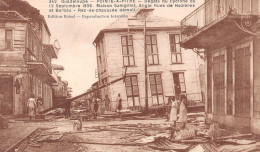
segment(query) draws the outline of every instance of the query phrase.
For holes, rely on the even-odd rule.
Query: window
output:
[[[152,97],[152,103],[153,105],[156,104],[158,105],[163,103],[164,101],[163,94],[163,90],[162,81],[161,74],[150,74],[149,76],[150,86]]]
[[[148,60],[148,64],[151,65],[158,65],[159,63],[158,51],[157,46],[157,39],[156,35],[150,35],[146,36],[146,45]]]
[[[180,35],[178,34],[171,34],[169,35],[170,39],[170,43],[171,55],[171,59],[172,63],[182,63],[182,56],[180,44]]]
[[[5,33],[6,37],[5,35],[6,47],[6,49],[12,49],[13,47],[13,35],[12,30],[6,30]]]
[[[173,73],[174,87],[175,91],[175,95],[180,95],[182,93],[186,93],[186,89],[185,82],[184,74],[183,72],[181,73]]]
[[[134,56],[133,41],[133,40],[132,36],[122,36],[121,38],[122,50],[123,58],[123,62],[124,66],[133,66],[135,65]]]
[[[125,79],[126,92],[128,100],[132,101],[133,102],[133,106],[137,106],[137,105],[139,101],[139,94],[138,83],[137,76],[135,75],[133,76],[127,76]]]
[[[155,95],[162,95],[163,93],[162,82],[161,75],[159,74],[153,74],[149,75],[149,77],[151,90],[151,94],[154,96]]]

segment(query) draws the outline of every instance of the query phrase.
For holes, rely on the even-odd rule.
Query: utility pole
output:
[[[147,55],[146,40],[146,17],[145,15],[144,22],[144,57],[145,73],[145,109],[146,111],[150,110],[148,108],[148,80],[147,65]]]
[[[149,109],[148,100],[148,80],[147,63],[147,56],[146,39],[146,29],[147,17],[149,16],[149,12],[150,13],[155,9],[147,8],[143,8],[145,9],[140,9],[136,14],[135,16],[142,19],[144,23],[144,60],[145,76],[145,110],[147,113]]]

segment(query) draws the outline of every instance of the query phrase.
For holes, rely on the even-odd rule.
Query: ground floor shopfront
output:
[[[35,99],[39,98],[43,98],[44,104],[44,109],[50,108],[52,105],[52,91],[51,84],[52,82],[38,75],[36,75],[32,73],[21,68],[20,69],[18,68],[14,69],[8,68],[8,71],[3,69],[1,69],[0,78],[0,110],[2,115],[25,115],[27,111],[26,104],[29,98],[33,95],[35,96]]]
[[[247,38],[232,44],[228,46],[222,46],[215,49],[207,50],[207,99],[206,108],[208,119],[223,124],[230,126],[245,127],[251,128],[251,132],[260,133],[260,128],[258,127],[260,124],[260,70],[258,67],[260,60],[260,40],[255,37],[247,37]]]

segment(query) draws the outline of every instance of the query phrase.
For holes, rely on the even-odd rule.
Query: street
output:
[[[166,132],[160,130],[158,126],[169,127],[171,123],[165,123],[165,119],[145,120],[126,120],[122,121],[119,117],[114,121],[99,120],[93,121],[87,121],[83,122],[83,126],[82,131],[76,131],[73,127],[73,120],[63,119],[65,118],[60,118],[53,121],[32,122],[28,121],[16,121],[12,123],[10,128],[15,128],[21,125],[24,129],[32,127],[37,127],[38,129],[26,142],[30,143],[31,139],[37,134],[45,132],[45,134],[50,134],[57,133],[62,134],[62,139],[55,141],[42,142],[39,147],[39,145],[34,145],[28,144],[26,151],[30,152],[39,151],[45,152],[46,151],[116,151],[114,152],[121,151],[158,151],[142,145],[138,146],[133,141],[140,139],[146,135],[142,135],[141,130],[132,131],[129,129],[124,130],[122,129],[111,129],[115,126],[119,127],[121,126],[132,125],[136,125],[140,127],[152,127],[152,130],[146,130],[151,134],[157,134],[161,132]]]
[[[66,119],[60,116],[50,116],[45,120],[29,120],[24,118],[9,120],[9,131],[1,131],[0,135],[7,132],[9,133],[9,140],[13,138],[10,136],[19,137],[23,137],[20,143],[18,145],[14,140],[9,142],[1,141],[0,147],[0,151],[5,151],[8,149],[9,151],[44,152],[55,152],[60,151],[73,152],[77,151],[82,152],[88,151],[95,152],[111,151],[116,152],[129,152],[134,151],[139,152],[152,151],[193,151],[197,152],[204,151],[248,151],[256,149],[256,141],[254,137],[246,131],[230,130],[229,128],[225,129],[219,129],[215,127],[215,131],[205,125],[204,120],[203,113],[194,113],[189,115],[189,123],[187,124],[185,129],[181,129],[179,122],[175,129],[179,130],[174,139],[171,139],[172,127],[173,122],[167,122],[165,118],[161,117],[154,118],[150,116],[122,117],[106,118],[101,116],[96,120],[82,121],[82,130],[78,130],[74,127],[78,120],[74,120]],[[29,133],[31,129],[31,133],[26,139],[24,134],[27,130]],[[208,135],[202,134],[211,131]],[[16,143],[17,145],[13,147],[12,143]],[[211,140],[209,136],[216,138]],[[20,132],[16,130],[25,130]]]

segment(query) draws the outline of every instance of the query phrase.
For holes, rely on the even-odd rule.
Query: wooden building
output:
[[[112,81],[123,76],[127,67],[125,80],[114,83],[101,90],[101,96],[103,100],[107,94],[111,102],[112,109],[116,109],[116,99],[119,93],[121,95],[123,102],[123,109],[136,109],[138,110],[145,107],[145,74],[144,70],[145,66],[144,61],[144,35],[143,30],[144,28],[142,20],[132,17],[132,19],[122,18],[117,20],[103,30],[101,30],[94,41],[96,48],[99,82],[99,86],[107,84]],[[164,105],[167,101],[167,96],[177,95],[182,93],[187,94],[188,100],[193,101],[201,101],[201,93],[199,81],[198,64],[199,57],[191,50],[184,51],[180,46],[180,35],[181,29],[180,24],[181,23],[152,15],[147,18],[146,34],[147,60],[148,76],[148,97],[150,107],[155,106]]]
[[[183,19],[181,23],[182,25],[182,47],[190,49],[204,49],[205,51],[207,64],[207,99],[206,110],[208,119],[226,125],[240,127],[249,127],[253,133],[260,133],[260,87],[260,71],[257,67],[260,57],[260,47],[259,30],[260,0],[206,0],[205,3]]]
[[[0,74],[0,113],[4,115],[21,115],[26,113],[26,104],[32,93],[36,99],[39,97],[43,98],[44,102],[44,109],[48,108],[52,106],[52,91],[51,87],[52,83],[56,81],[51,64],[51,58],[58,58],[54,48],[50,43],[50,38],[51,34],[43,16],[39,12],[39,11],[28,4],[28,2],[17,0],[0,0]]]

